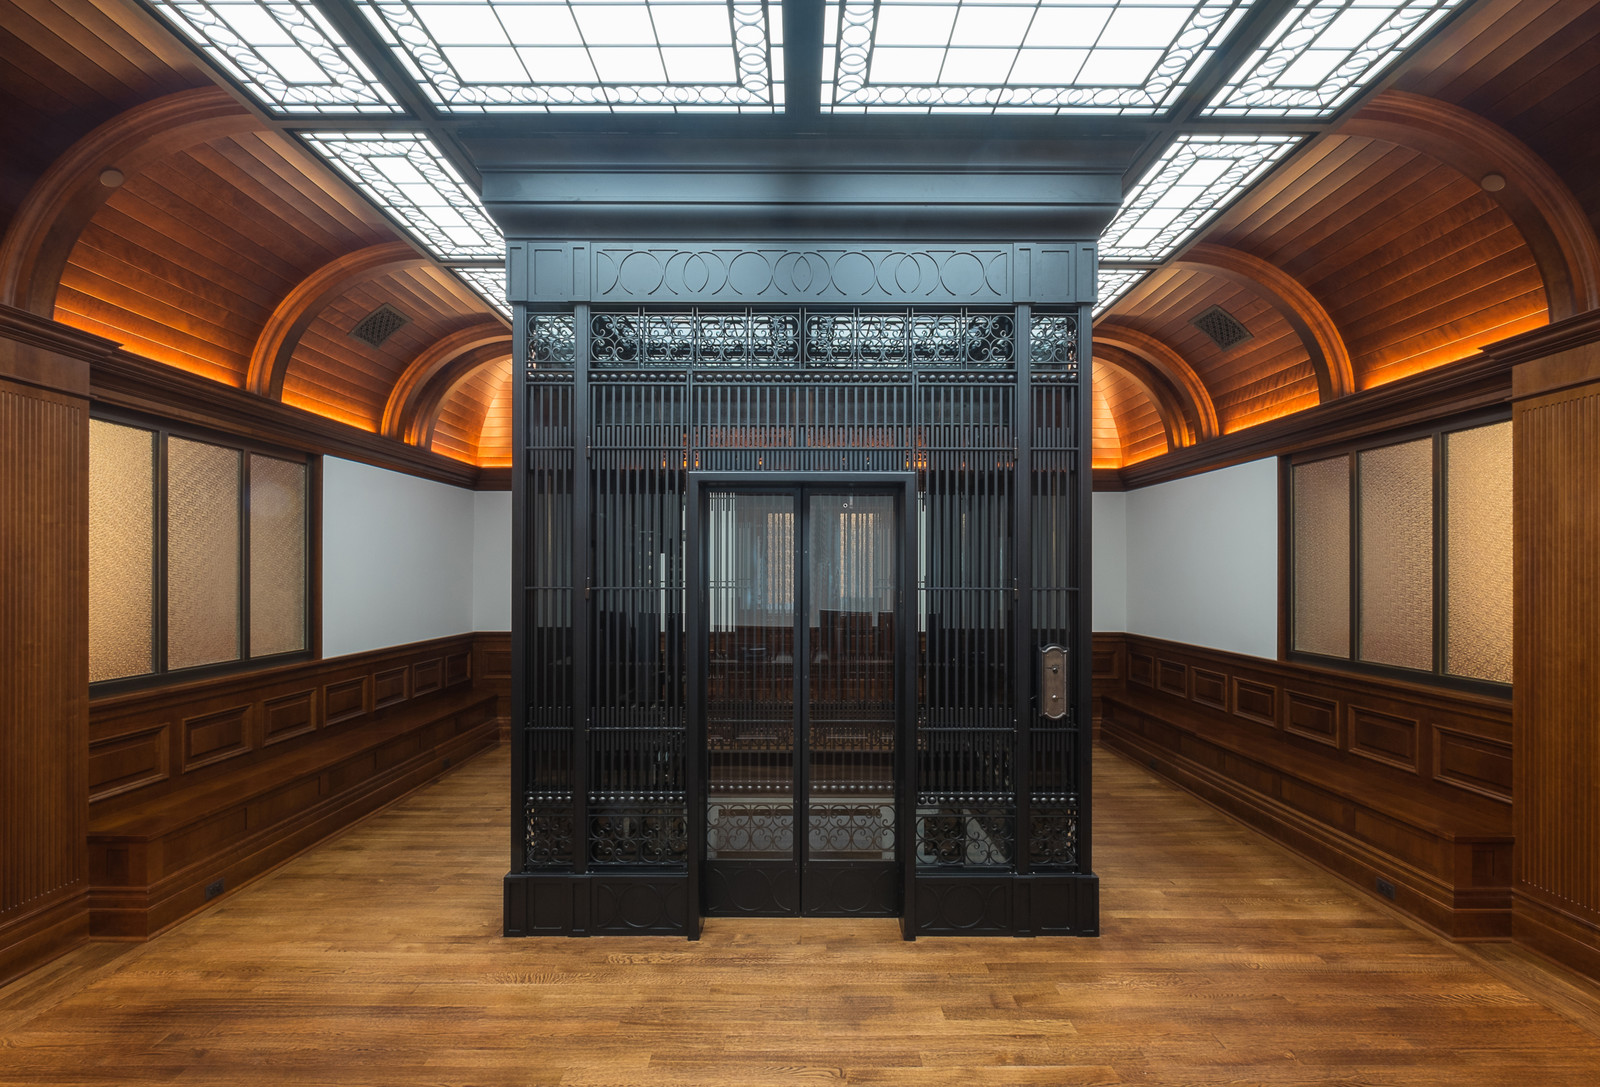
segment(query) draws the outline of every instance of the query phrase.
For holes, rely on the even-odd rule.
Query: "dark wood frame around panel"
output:
[[[1510,421],[1509,407],[1443,416],[1431,422],[1389,432],[1348,439],[1336,444],[1279,458],[1279,657],[1283,660],[1377,676],[1410,683],[1424,683],[1501,698],[1509,696],[1511,685],[1453,675],[1445,671],[1445,649],[1448,625],[1447,487],[1445,474],[1446,438],[1449,433]],[[1360,453],[1423,439],[1432,441],[1433,479],[1432,670],[1426,672],[1360,660],[1361,569],[1360,540]],[[1341,457],[1349,458],[1350,546],[1349,657],[1337,658],[1294,649],[1294,467]]]
[[[313,660],[321,656],[321,481],[321,457],[202,427],[179,425],[147,414],[93,406],[92,419],[153,432],[155,436],[152,577],[153,671],[90,684],[91,695],[98,697]],[[238,657],[234,660],[182,669],[170,669],[167,660],[167,590],[166,563],[168,519],[166,471],[168,439],[173,437],[223,447],[239,453],[239,485]],[[250,459],[253,454],[303,465],[306,473],[305,573],[305,613],[304,650],[263,656],[250,655]]]

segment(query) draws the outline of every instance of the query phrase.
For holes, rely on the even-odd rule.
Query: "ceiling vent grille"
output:
[[[1238,320],[1219,306],[1213,306],[1194,317],[1191,323],[1214,341],[1218,348],[1225,350],[1252,338],[1252,333]]]
[[[379,347],[409,322],[409,318],[388,304],[383,304],[370,313],[354,326],[350,333],[350,337],[375,348]]]

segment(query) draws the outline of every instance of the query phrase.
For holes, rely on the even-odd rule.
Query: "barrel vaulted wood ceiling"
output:
[[[1485,344],[1600,305],[1600,63],[1600,4],[1576,0],[1108,0],[1103,3],[789,0],[786,6],[711,2],[649,20],[661,5],[612,5],[607,33],[624,36],[623,16],[655,28],[654,45],[561,45],[517,29],[567,6],[476,0],[464,6],[501,19],[468,33],[444,7],[325,0],[284,3],[327,38],[348,37],[346,84],[296,89],[232,64],[217,32],[190,47],[168,21],[133,0],[0,0],[0,117],[7,153],[0,160],[0,300],[124,344],[131,353],[475,466],[510,465],[510,333],[483,224],[396,206],[399,197],[326,148],[355,132],[401,134],[436,156],[470,202],[476,173],[454,135],[461,118],[580,107],[623,114],[642,103],[675,112],[1034,112],[1074,134],[1136,131],[1148,148],[1127,178],[1128,204],[1107,234],[1094,348],[1094,465],[1115,470],[1474,355]],[[418,19],[441,47],[418,60],[380,30],[388,17]],[[377,348],[352,338],[350,330],[382,304],[409,319]],[[1194,319],[1217,306],[1242,324],[1249,338],[1222,348]],[[790,49],[787,68],[741,46],[758,26],[773,50]],[[1273,60],[1274,47],[1305,39],[1312,49]],[[1392,39],[1410,50],[1385,68],[1381,48]],[[720,37],[712,16],[725,8],[738,33]],[[462,82],[471,64],[500,74]],[[227,3],[182,6],[214,14]]]

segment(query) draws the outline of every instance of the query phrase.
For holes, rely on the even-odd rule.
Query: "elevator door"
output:
[[[899,911],[895,782],[898,685],[896,616],[902,614],[896,497],[815,486],[763,491],[711,490],[704,512],[707,600],[705,611],[706,737],[705,912],[715,915],[896,915]]]

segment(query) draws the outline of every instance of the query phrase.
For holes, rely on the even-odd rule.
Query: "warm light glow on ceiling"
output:
[[[1121,209],[1101,237],[1100,257],[1107,259],[1160,261],[1166,259],[1299,143],[1304,137],[1289,135],[1231,135],[1180,134],[1124,200]]]

